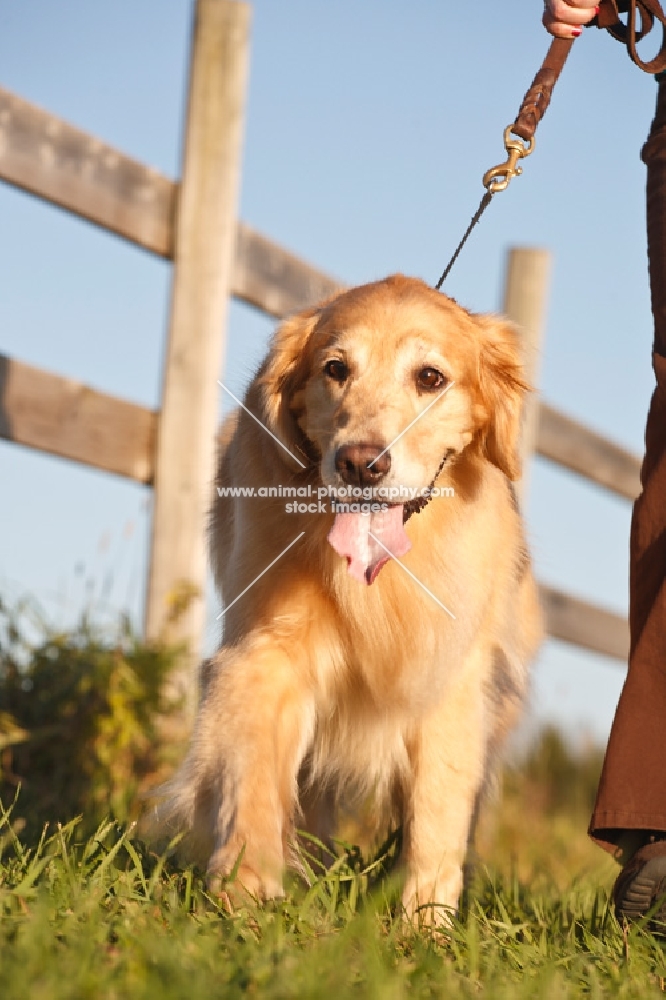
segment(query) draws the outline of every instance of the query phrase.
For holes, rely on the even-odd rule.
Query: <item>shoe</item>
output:
[[[620,922],[638,920],[651,913],[648,929],[662,937],[666,935],[666,839],[658,839],[639,848],[633,855],[618,876],[613,889],[613,897],[616,915]]]

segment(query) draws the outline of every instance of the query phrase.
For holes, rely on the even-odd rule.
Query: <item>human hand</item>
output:
[[[567,39],[579,36],[582,32],[582,26],[590,22],[599,11],[598,0],[555,0],[544,0],[543,24],[550,33],[554,36]]]

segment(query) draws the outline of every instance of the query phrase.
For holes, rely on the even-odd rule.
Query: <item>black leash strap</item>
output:
[[[479,221],[483,213],[492,200],[493,194],[494,193],[487,189],[483,196],[479,206],[458,246],[436,285],[435,286],[436,290],[440,290],[443,284],[455,263],[460,253],[472,231]]]

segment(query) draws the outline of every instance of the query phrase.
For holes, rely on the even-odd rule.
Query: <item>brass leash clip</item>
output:
[[[534,136],[526,141],[512,134],[512,128],[510,124],[504,131],[504,143],[508,156],[506,162],[490,169],[483,175],[483,184],[487,191],[492,194],[505,190],[513,177],[522,174],[522,169],[518,164],[519,160],[529,155],[533,152],[535,145]]]
[[[517,163],[534,151],[534,133],[549,103],[552,91],[574,42],[573,38],[568,39],[554,38],[543,63],[525,96],[515,122],[504,130],[504,143],[507,154],[506,162],[490,169],[483,176],[484,193],[479,206],[452,257],[435,287],[439,290],[444,282],[472,231],[497,192],[505,190],[513,177],[522,174],[522,169]],[[632,2],[656,4],[659,0],[632,0]]]

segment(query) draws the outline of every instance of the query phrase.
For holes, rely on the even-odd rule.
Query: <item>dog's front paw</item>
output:
[[[285,896],[280,878],[268,870],[259,871],[245,861],[244,852],[238,852],[236,858],[230,858],[230,851],[226,847],[212,855],[209,862],[206,881],[209,892],[220,897],[230,911],[251,901],[261,902]]]
[[[402,896],[403,912],[405,917],[417,927],[431,927],[444,928],[451,925],[452,918],[456,916],[463,880],[461,868],[456,867],[448,871],[443,871],[434,876],[410,874],[407,879]]]

